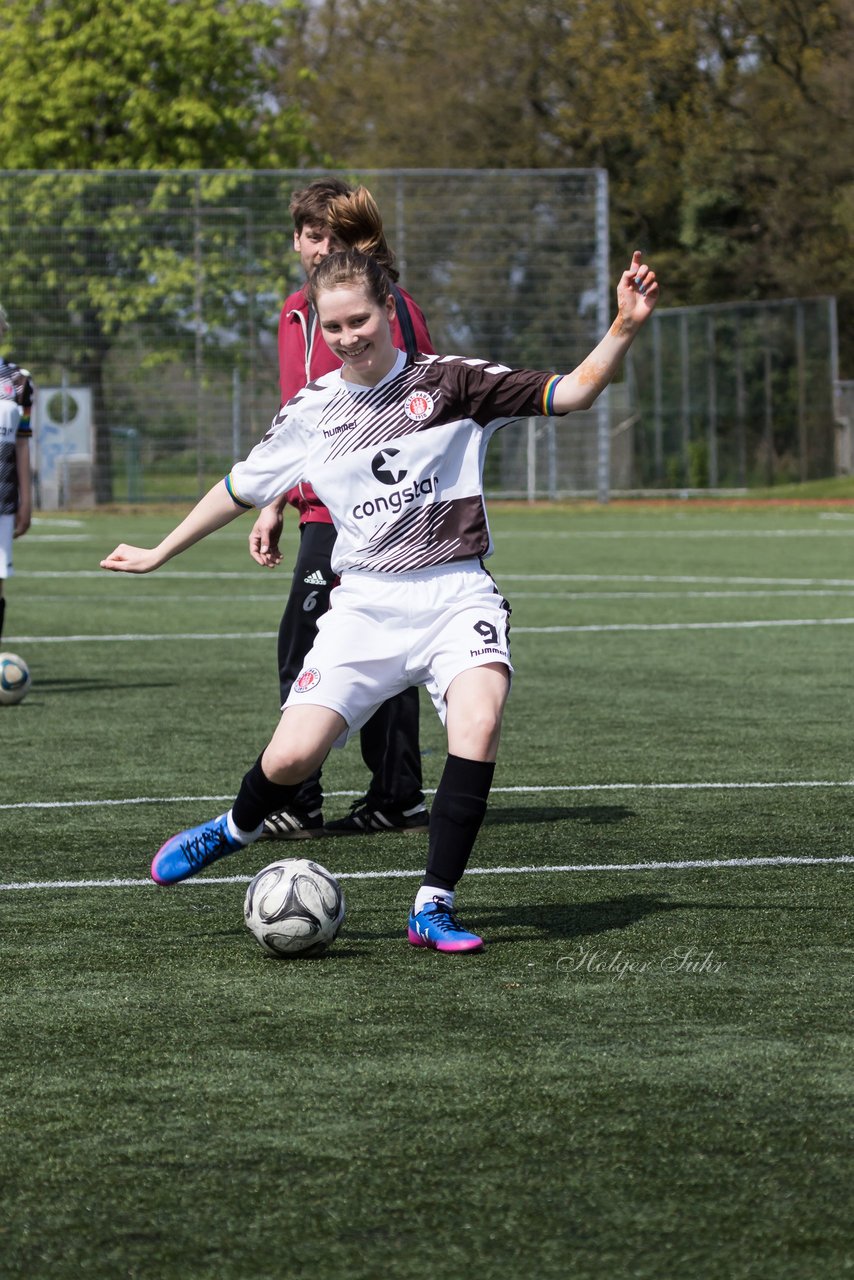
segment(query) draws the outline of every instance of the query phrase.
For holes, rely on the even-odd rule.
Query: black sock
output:
[[[453,890],[465,871],[473,846],[484,817],[495,768],[495,763],[469,760],[449,754],[430,810],[428,859],[423,884]]]
[[[301,784],[277,784],[266,777],[261,766],[261,755],[244,777],[237,796],[232,807],[232,817],[235,824],[239,829],[248,832],[256,830],[267,815],[288,806],[298,791]]]
[[[2,637],[3,625],[5,610],[6,602],[4,597],[0,595],[0,637]]]

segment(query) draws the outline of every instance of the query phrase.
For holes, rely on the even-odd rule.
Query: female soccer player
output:
[[[347,815],[324,825],[322,777],[319,769],[302,784],[289,806],[265,817],[265,837],[280,839],[386,832],[422,832],[428,829],[419,741],[420,691],[411,686],[383,704],[359,732],[362,756],[372,775],[367,794],[354,801]],[[282,556],[279,550],[285,506],[292,505],[299,511],[299,549],[278,638],[279,706],[283,705],[315,639],[320,617],[327,611],[336,579],[330,564],[336,533],[332,516],[308,484],[302,481],[259,514],[249,535],[250,555],[267,568]],[[289,207],[294,221],[294,243],[307,279],[321,260],[336,249],[357,248],[378,260],[394,283],[399,279],[378,206],[366,187],[352,189],[338,178],[328,176],[315,180],[293,194]],[[279,323],[279,374],[282,405],[309,383],[341,366],[324,340],[304,285],[285,300]],[[415,353],[435,353],[425,318],[412,297],[393,283],[397,317],[391,333],[396,347]]]
[[[155,855],[150,873],[158,884],[176,883],[259,838],[265,815],[286,803],[334,745],[342,745],[387,697],[412,684],[425,684],[447,729],[448,755],[432,807],[426,872],[409,917],[409,942],[447,952],[481,950],[482,939],[459,924],[453,902],[486,810],[512,668],[508,640],[508,607],[482,563],[492,550],[481,481],[485,448],[492,434],[514,418],[588,409],[613,375],[659,297],[655,274],[636,251],[617,288],[618,314],[609,331],[582,364],[567,376],[509,368],[482,360],[451,356],[406,356],[390,340],[395,305],[388,278],[375,260],[352,249],[328,256],[313,273],[309,288],[326,340],[343,367],[316,380],[280,409],[265,437],[154,550],[120,544],[100,565],[107,570],[148,573],[251,507],[262,507],[298,479],[307,478],[333,515],[338,532],[331,566],[341,578],[271,740],[244,778],[229,812],[171,837]]]

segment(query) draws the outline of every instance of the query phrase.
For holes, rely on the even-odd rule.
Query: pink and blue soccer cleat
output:
[[[225,814],[218,818],[176,834],[164,843],[155,856],[151,865],[151,875],[154,881],[162,885],[173,884],[191,877],[220,858],[240,849],[244,846],[230,835]]]
[[[484,945],[483,940],[477,935],[465,930],[456,918],[450,905],[442,898],[436,897],[419,912],[410,914],[408,928],[408,940],[413,946],[429,948],[445,952],[471,952],[483,950]]]

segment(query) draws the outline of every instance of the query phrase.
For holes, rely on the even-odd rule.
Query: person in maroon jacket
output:
[[[419,738],[419,693],[413,687],[385,702],[360,732],[361,752],[372,778],[366,795],[354,802],[347,817],[323,825],[321,770],[306,781],[289,807],[269,815],[264,826],[267,838],[292,839],[312,836],[427,831],[429,818],[424,799]],[[413,298],[396,284],[398,276],[375,200],[363,186],[354,189],[339,179],[326,176],[294,194],[289,205],[294,224],[294,243],[307,279],[321,260],[336,249],[355,247],[377,259],[393,281],[398,314],[392,332],[393,344],[410,354],[434,354],[426,320]],[[280,624],[278,642],[280,696],[283,704],[316,636],[317,622],[329,607],[330,592],[337,581],[329,563],[336,534],[330,513],[307,483],[300,483],[260,513],[249,537],[250,553],[261,564],[269,565],[271,551],[280,563],[279,543],[285,507],[291,505],[299,512],[300,544],[290,592]],[[316,316],[303,287],[287,298],[280,314],[278,345],[281,400],[284,405],[310,381],[340,366],[320,332]]]

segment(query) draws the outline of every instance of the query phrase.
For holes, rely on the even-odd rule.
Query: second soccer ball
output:
[[[31,684],[31,678],[29,669],[25,660],[16,654],[9,652],[2,652],[0,656],[0,705],[12,705],[18,703],[26,696]]]

